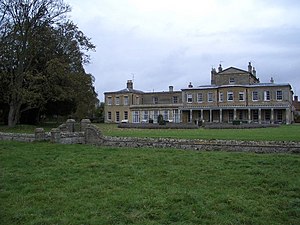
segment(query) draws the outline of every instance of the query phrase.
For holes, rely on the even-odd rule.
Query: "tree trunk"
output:
[[[21,104],[19,103],[11,103],[9,108],[8,121],[8,126],[11,127],[15,127],[19,119]]]

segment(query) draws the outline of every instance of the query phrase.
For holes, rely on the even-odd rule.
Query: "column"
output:
[[[286,124],[290,124],[291,123],[290,118],[290,109],[288,108],[286,108],[286,113],[285,111],[286,115]]]
[[[203,121],[204,117],[203,113],[203,109],[201,109],[201,121]]]
[[[190,109],[190,123],[194,122],[192,120],[193,117],[192,116],[192,109]]]
[[[271,124],[274,124],[274,110],[275,109],[271,108]]]
[[[223,122],[222,109],[220,109],[220,120],[219,118],[220,121],[218,122],[222,123]]]
[[[248,123],[251,123],[251,109],[249,107],[248,112]]]
[[[180,123],[182,123],[182,119],[181,114],[182,112],[179,108],[178,113],[178,117],[180,118],[178,118]]]
[[[258,111],[258,119],[260,121],[258,121],[260,125],[262,121],[261,120],[261,108],[259,108]]]
[[[209,122],[213,122],[212,113],[212,109],[210,109],[210,115]]]
[[[233,120],[237,120],[237,110],[238,109],[234,108],[234,113]]]

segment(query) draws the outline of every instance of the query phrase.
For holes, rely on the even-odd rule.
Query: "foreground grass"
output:
[[[45,143],[30,143],[0,142],[0,224],[135,224],[299,224],[300,212],[300,157],[296,155],[279,154],[275,155],[269,154],[263,155],[243,153],[211,152],[199,152],[174,150],[103,148],[80,145],[60,145]]]
[[[279,127],[275,128],[269,128],[247,129],[202,129],[204,128],[196,129],[159,129],[161,130],[153,129],[125,129],[117,128],[117,124],[97,124],[98,127],[103,131],[104,135],[111,136],[139,137],[166,138],[194,139],[206,139],[213,140],[211,139],[228,140],[247,140],[270,141],[300,141],[300,124],[287,125],[283,125]]]

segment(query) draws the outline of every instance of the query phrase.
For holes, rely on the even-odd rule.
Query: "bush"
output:
[[[161,114],[157,116],[159,117],[157,118],[159,126],[160,125],[166,125],[166,121],[164,120],[162,115]]]
[[[233,125],[240,125],[241,123],[242,122],[238,120],[234,120],[233,123]]]

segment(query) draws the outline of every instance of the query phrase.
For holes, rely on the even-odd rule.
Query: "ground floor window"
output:
[[[133,117],[132,115],[133,121],[133,123],[139,123],[140,122],[139,115],[139,111],[133,111]]]
[[[232,110],[231,109],[228,113],[229,118],[229,122],[232,122],[233,120],[234,114]]]
[[[258,121],[258,110],[253,110],[252,117],[253,115],[253,121]]]
[[[119,122],[120,120],[120,112],[118,110],[116,113],[116,122]]]
[[[128,111],[124,111],[124,120],[128,120]]]
[[[108,112],[107,117],[108,120],[111,120],[112,118],[112,113],[110,112]]]
[[[270,110],[266,110],[265,113],[265,119],[266,121],[270,121],[271,119],[271,114]]]
[[[159,114],[158,110],[155,110],[153,116],[154,123],[157,123],[158,116]]]
[[[169,111],[168,110],[164,110],[163,119],[166,121],[170,120],[169,119]]]
[[[148,121],[149,117],[149,112],[148,111],[144,111],[143,118],[144,121]]]
[[[179,123],[180,121],[180,119],[179,110],[173,110],[173,122],[175,123]]]
[[[277,120],[278,122],[282,122],[283,120],[283,114],[282,110],[278,110],[277,115]]]

